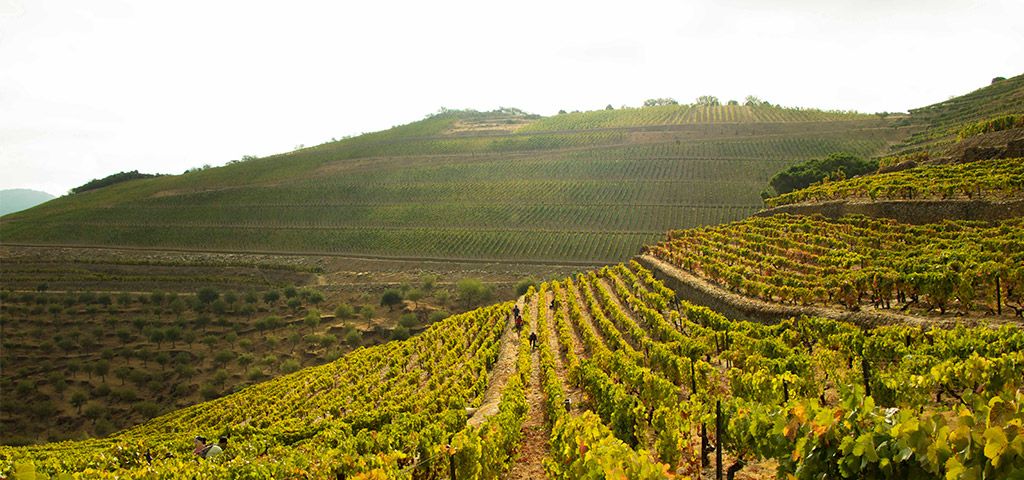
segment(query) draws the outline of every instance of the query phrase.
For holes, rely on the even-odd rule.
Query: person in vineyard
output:
[[[537,336],[536,332],[531,332],[529,339],[531,350],[536,348]]]
[[[520,315],[520,310],[518,306],[519,305],[515,305],[512,311],[513,316],[518,318]]]
[[[195,447],[193,452],[198,458],[203,458],[208,448],[206,444],[206,438],[202,436],[197,436],[194,440]]]
[[[227,446],[227,438],[222,435],[219,439],[217,444],[212,445],[206,449],[204,453],[203,458],[209,459],[217,456],[223,453]]]
[[[523,319],[520,315],[516,315],[515,320],[515,327],[518,334],[522,329],[523,325]]]

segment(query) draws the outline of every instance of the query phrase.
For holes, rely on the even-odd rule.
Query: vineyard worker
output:
[[[218,444],[213,445],[208,448],[205,453],[203,457],[209,459],[223,453],[227,446],[227,438],[223,436],[219,438]]]
[[[519,317],[520,315],[520,310],[518,306],[519,305],[515,305],[512,311],[514,317]]]
[[[197,436],[194,440],[195,447],[193,453],[198,457],[202,458],[205,452],[206,448],[206,438],[202,436]]]
[[[529,339],[531,349],[535,349],[536,348],[537,336],[536,332],[531,332]]]

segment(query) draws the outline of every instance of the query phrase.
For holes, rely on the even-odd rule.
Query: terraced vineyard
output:
[[[448,113],[402,127],[280,155],[174,176],[137,180],[57,199],[39,208],[2,218],[0,234],[6,244],[68,244],[247,252],[282,252],[379,256],[580,262],[595,263],[626,259],[642,245],[657,240],[666,229],[719,223],[743,218],[761,207],[759,192],[773,173],[795,162],[841,150],[871,157],[905,134],[877,116],[759,107],[721,107],[703,116],[679,106],[676,113],[661,108],[600,112],[602,125],[582,119],[590,114],[570,114],[544,119],[508,114]]]
[[[1012,307],[1019,317],[1024,310],[1024,220],[1018,218],[991,225],[979,222],[951,222],[914,226],[887,220],[855,216],[836,219],[783,215],[757,217],[718,227],[671,231],[664,242],[644,249],[650,254],[741,294],[770,301],[805,305],[812,304],[841,305],[852,310],[867,307],[912,309],[919,312],[957,310],[963,313],[978,312],[999,314]]]
[[[334,363],[301,371],[212,402],[175,412],[111,438],[23,448],[0,448],[0,475],[78,471],[90,478],[142,478],[189,475],[241,478],[497,478],[506,468],[519,473],[542,464],[552,478],[674,478],[708,475],[714,462],[749,478],[1012,478],[1024,469],[1023,411],[1024,333],[1015,327],[926,329],[892,326],[868,330],[831,320],[807,318],[766,325],[728,320],[709,309],[677,301],[673,293],[635,262],[585,273],[532,290],[518,302],[529,328],[517,336],[509,321],[510,303],[452,317],[412,340],[359,350]],[[193,434],[230,435],[228,453],[200,463],[191,458],[189,440]],[[521,435],[523,425],[537,426],[543,436]],[[525,331],[538,332],[537,349],[531,349]],[[467,422],[466,406],[482,406]],[[514,451],[537,452],[541,455],[515,456]]]
[[[835,200],[862,200],[981,199],[1002,201],[1021,198],[1024,194],[1024,158],[986,160],[964,164],[942,165],[925,165],[902,171],[864,176],[840,181],[815,184],[807,188],[766,199],[765,204],[769,207],[805,202],[815,202]]]
[[[915,125],[920,129],[902,142],[893,147],[893,152],[902,154],[919,151],[930,150],[936,153],[956,142],[959,131],[966,125],[984,119],[1012,113],[1024,113],[1024,74],[999,81],[970,93],[928,106],[910,110],[910,118],[906,120],[907,124]]]

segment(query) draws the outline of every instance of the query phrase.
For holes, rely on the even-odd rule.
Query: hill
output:
[[[4,190],[0,190],[0,216],[25,210],[55,198],[54,196],[44,192],[26,189],[8,189]]]
[[[129,181],[59,199],[44,206],[2,219],[0,235],[7,244],[74,244],[229,251],[323,253],[411,257],[593,262],[625,259],[668,229],[732,221],[753,213],[761,205],[757,192],[774,172],[797,161],[843,150],[866,156],[882,153],[906,132],[878,116],[772,107],[682,105],[566,114],[541,119],[508,109],[489,113],[448,111],[412,124],[288,153],[179,175]]]
[[[900,155],[923,151],[931,151],[934,156],[940,156],[943,151],[956,143],[959,131],[966,125],[985,119],[1013,113],[1024,113],[1024,74],[1007,79],[1000,80],[970,93],[928,106],[910,110],[910,116],[900,123],[919,129],[902,142],[892,147],[893,155]]]
[[[596,270],[542,285],[517,301],[528,329],[516,334],[509,315],[509,302],[449,318],[414,339],[358,350],[328,365],[303,370],[216,400],[173,412],[109,438],[18,448],[0,447],[0,476],[75,473],[92,478],[208,477],[213,478],[495,478],[507,471],[514,478],[547,473],[551,478],[688,478],[709,476],[716,468],[757,478],[779,477],[810,478],[971,478],[964,470],[983,472],[986,478],[1011,478],[1024,467],[1020,448],[1024,335],[1020,329],[958,328],[950,330],[895,326],[868,329],[821,318],[792,319],[772,325],[736,321],[676,298],[676,294],[635,262]],[[195,460],[189,440],[196,435],[228,438],[226,453],[207,460]],[[526,331],[539,333],[535,349]],[[709,460],[713,444],[717,467]]]

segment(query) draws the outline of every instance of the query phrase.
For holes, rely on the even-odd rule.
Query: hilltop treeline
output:
[[[160,174],[148,174],[140,173],[137,169],[129,172],[121,172],[110,175],[101,179],[94,179],[81,186],[71,189],[71,193],[76,194],[105,187],[111,185],[131,180],[161,176]]]

